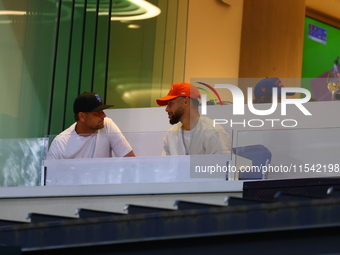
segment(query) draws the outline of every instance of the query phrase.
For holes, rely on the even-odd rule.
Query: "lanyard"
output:
[[[182,140],[185,150],[186,155],[189,155],[190,146],[189,149],[187,148],[184,137],[184,130],[182,126],[182,131],[181,132],[182,136]],[[191,144],[191,142],[190,140],[192,139],[189,140]]]
[[[190,153],[191,141],[191,137],[192,139],[195,133],[196,127],[195,127],[188,132],[190,132],[189,141],[189,148],[187,148],[185,141],[184,134],[184,130],[183,125],[181,128],[182,140],[185,150],[186,155],[189,155]]]

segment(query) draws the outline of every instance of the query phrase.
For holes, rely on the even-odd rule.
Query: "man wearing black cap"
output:
[[[75,99],[73,107],[74,115],[76,122],[57,136],[52,143],[46,158],[49,159],[62,159],[85,158],[99,158],[116,156],[121,157],[135,156],[135,155],[130,145],[114,122],[109,118],[107,118],[103,110],[113,106],[111,105],[105,105],[98,94],[91,92],[84,92]]]

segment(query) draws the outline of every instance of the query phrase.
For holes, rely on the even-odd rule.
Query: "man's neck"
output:
[[[95,130],[90,129],[92,130],[90,130],[85,128],[79,123],[77,123],[75,127],[75,132],[79,135],[84,136],[88,136],[94,133],[96,133],[99,131]]]
[[[198,112],[196,113],[192,113],[188,116],[190,117],[185,118],[182,120],[181,121],[184,130],[190,130],[194,128],[197,124],[200,117],[199,113]]]

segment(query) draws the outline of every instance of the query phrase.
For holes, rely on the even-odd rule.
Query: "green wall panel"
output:
[[[83,46],[82,65],[80,84],[80,93],[92,91],[92,86],[93,70],[95,50],[96,33],[97,17],[97,13],[94,11],[87,11],[85,17],[85,30]]]
[[[70,39],[70,47],[69,62],[67,88],[66,97],[67,95],[66,105],[64,115],[65,113],[65,118],[64,123],[62,129],[67,128],[70,124],[74,122],[73,105],[74,100],[80,92],[79,86],[81,75],[81,63],[83,48],[84,29],[85,29],[83,25],[85,17],[86,3],[82,0],[76,0],[74,3],[74,12],[72,28],[72,33]],[[57,134],[60,130],[56,130],[53,134]]]
[[[107,62],[107,49],[109,18],[108,1],[89,0],[85,1],[78,0],[70,1],[60,0],[61,10],[69,13],[68,17],[60,20],[59,24],[55,66],[54,75],[52,101],[52,109],[50,119],[50,128],[48,133],[52,135],[57,134],[69,126],[74,122],[73,107],[73,102],[77,95],[84,92],[95,91],[104,98],[106,83],[105,77]],[[99,16],[97,11],[100,9],[108,14]]]
[[[303,56],[303,62],[302,75],[303,81],[302,87],[310,90],[309,80],[315,78],[333,68],[334,61],[340,54],[339,46],[340,44],[340,30],[336,28],[319,21],[306,17],[305,20],[304,45]],[[309,24],[312,24],[318,26],[327,30],[327,40],[325,44],[312,40],[308,38],[308,34]]]
[[[59,19],[57,40],[56,57],[54,70],[53,91],[53,95],[51,107],[52,109],[51,122],[51,129],[50,134],[55,134],[59,132],[59,130],[63,129],[64,115],[66,104],[67,76],[69,65],[70,44],[71,28],[72,24],[71,19],[71,14],[61,19]],[[60,1],[61,13],[63,9],[70,10],[65,12],[70,14],[73,6],[72,1]]]
[[[109,35],[109,29],[111,23],[107,22],[108,18],[107,16],[98,16],[98,23],[96,47],[95,65],[94,76],[93,91],[99,93],[103,98],[106,93],[107,71],[107,63],[109,48],[108,49]]]

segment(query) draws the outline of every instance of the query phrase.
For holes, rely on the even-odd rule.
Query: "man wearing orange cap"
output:
[[[168,131],[164,139],[164,146],[163,155],[186,155],[209,154],[221,154],[230,153],[230,138],[227,132],[219,125],[213,126],[213,121],[205,116],[200,116],[198,108],[199,104],[200,94],[196,87],[189,83],[181,82],[183,83],[173,83],[167,96],[160,98],[156,100],[157,104],[161,106],[167,106],[166,111],[168,114],[170,124],[174,125],[180,122],[180,124],[174,126]]]

